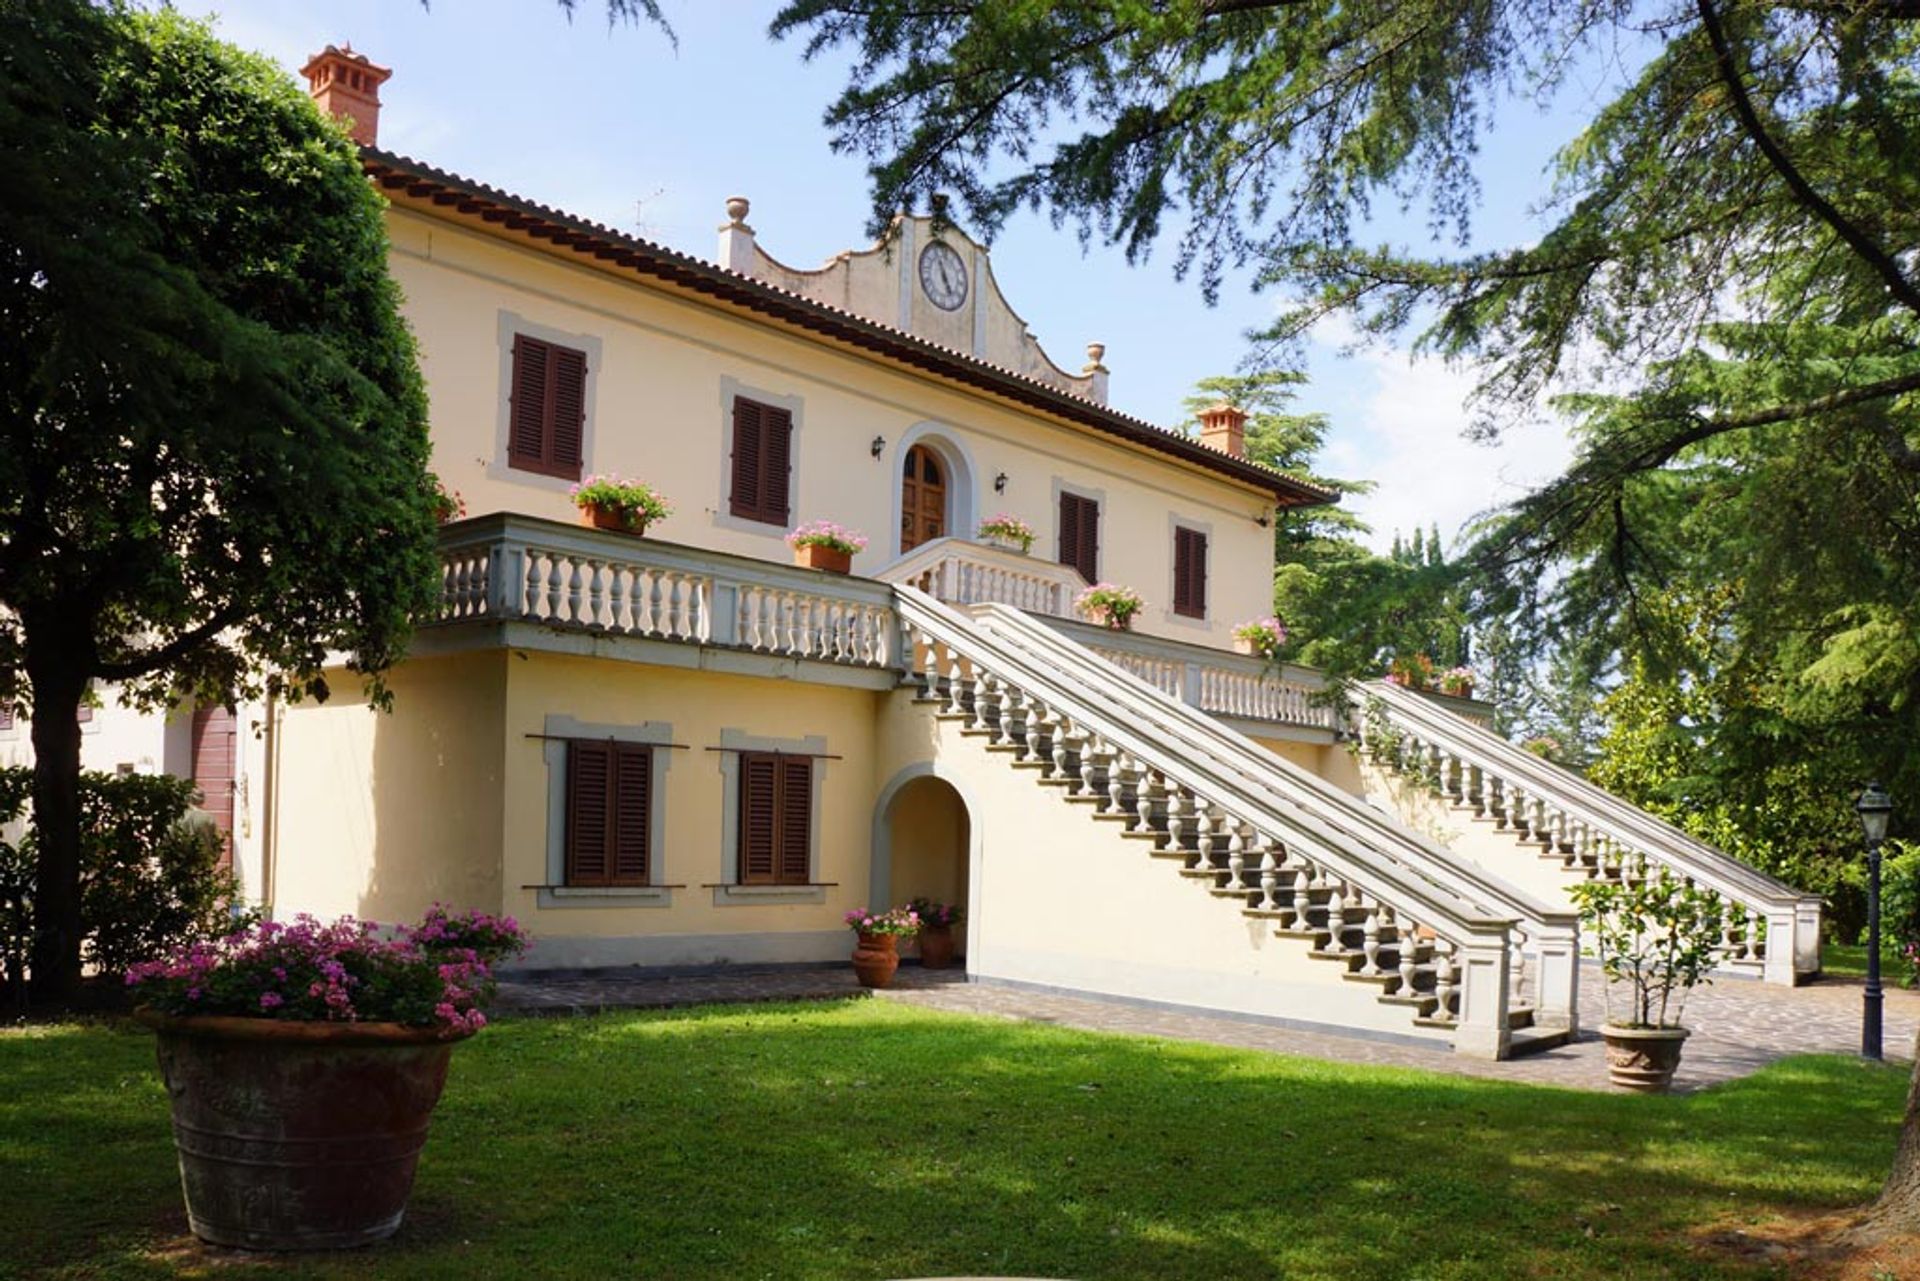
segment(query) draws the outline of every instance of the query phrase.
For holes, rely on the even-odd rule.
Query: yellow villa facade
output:
[[[644,242],[377,147],[379,67],[331,48],[306,68],[324,107],[352,117],[369,178],[388,197],[391,259],[429,388],[434,471],[466,507],[442,532],[443,604],[391,676],[392,712],[334,702],[244,709],[235,765],[235,860],[248,896],[273,912],[406,920],[436,901],[516,915],[537,939],[530,968],[818,964],[847,958],[846,912],[925,896],[963,905],[968,976],[1427,1042],[1493,1058],[1571,1035],[1581,966],[1568,886],[1654,861],[1721,891],[1739,908],[1723,942],[1726,969],[1789,984],[1817,969],[1818,903],[1498,739],[1483,704],[1374,685],[1334,700],[1319,675],[1235,651],[1233,628],[1270,612],[1274,514],[1331,497],[1245,459],[1238,410],[1221,405],[1194,438],[1113,411],[1101,345],[1076,370],[1048,356],[1001,290],[986,249],[956,228],[904,217],[881,244],[798,270],[763,250],[745,198],[727,202],[712,261]],[[675,505],[642,535],[585,527],[569,490],[596,473],[645,480]],[[869,536],[846,575],[796,566],[786,534],[828,520]],[[1074,597],[1100,580],[1134,587],[1147,602],[1128,631],[1077,618]],[[1005,512],[1033,528],[1026,553],[976,537],[981,520]]]

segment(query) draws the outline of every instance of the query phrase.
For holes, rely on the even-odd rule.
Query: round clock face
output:
[[[968,287],[966,267],[959,253],[945,242],[935,241],[927,246],[920,256],[919,271],[922,287],[928,297],[936,306],[949,311],[957,310],[966,299]]]

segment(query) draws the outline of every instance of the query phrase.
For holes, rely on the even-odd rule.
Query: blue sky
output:
[[[217,16],[220,34],[295,69],[326,42],[349,43],[395,72],[383,91],[382,146],[709,258],[727,195],[747,194],[760,245],[785,262],[808,267],[866,239],[867,193],[862,159],[831,153],[821,115],[844,81],[844,64],[834,56],[803,64],[797,42],[774,44],[765,36],[772,0],[665,0],[680,47],[649,26],[608,26],[596,0],[580,0],[574,21],[538,0],[339,0],[175,0],[182,12]],[[1131,268],[1117,249],[1082,247],[1071,229],[1055,230],[1043,215],[1022,215],[994,242],[994,271],[1010,301],[1059,363],[1077,368],[1089,340],[1105,341],[1115,407],[1170,425],[1194,380],[1234,369],[1246,351],[1243,333],[1267,320],[1277,302],[1231,280],[1216,307],[1206,307],[1195,284],[1174,279],[1170,248]],[[1564,429],[1552,420],[1521,425],[1493,449],[1461,438],[1473,374],[1383,348],[1343,358],[1340,328],[1334,325],[1313,348],[1302,408],[1328,412],[1333,424],[1324,470],[1378,482],[1378,493],[1354,502],[1383,546],[1395,530],[1437,522],[1450,536],[1467,517],[1550,475],[1567,454]],[[1551,109],[1509,106],[1481,152],[1486,201],[1476,240],[1490,245],[1537,235],[1525,212],[1544,189],[1544,167],[1608,78],[1608,63],[1593,58]],[[1423,219],[1384,217],[1375,234],[1393,243],[1425,245]]]

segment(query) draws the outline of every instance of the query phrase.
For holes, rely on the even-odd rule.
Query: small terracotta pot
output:
[[[889,934],[873,934],[862,932],[858,936],[852,959],[857,978],[863,986],[877,989],[890,987],[900,961],[897,950],[898,936]]]
[[[805,544],[794,549],[795,563],[802,567],[840,574],[850,574],[852,553],[818,544]]]
[[[1240,637],[1233,637],[1233,650],[1241,655],[1257,656],[1259,652],[1254,641]]]
[[[1690,1033],[1684,1028],[1629,1028],[1606,1024],[1600,1029],[1607,1051],[1610,1079],[1615,1086],[1639,1092],[1663,1092],[1669,1088],[1681,1057],[1683,1043]]]
[[[581,508],[581,523],[587,527],[638,536],[644,536],[647,522],[644,516],[632,524],[628,523],[626,513],[621,509],[596,505],[589,505]]]
[[[918,936],[919,953],[923,968],[942,970],[949,968],[954,961],[955,943],[952,927],[942,926],[924,926]]]

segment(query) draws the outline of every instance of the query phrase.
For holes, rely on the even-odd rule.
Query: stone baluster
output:
[[[1279,908],[1277,897],[1279,862],[1274,843],[1267,837],[1256,830],[1254,838],[1259,870],[1259,904],[1263,909],[1271,911]]]
[[[1168,848],[1175,851],[1184,849],[1184,820],[1186,797],[1184,788],[1168,779],[1167,788],[1167,821]]]
[[[1048,708],[1037,698],[1033,698],[1029,703],[1025,719],[1025,749],[1023,759],[1039,762],[1044,766],[1050,766],[1050,758],[1042,753],[1047,739],[1047,726],[1052,717]]]
[[[1051,776],[1066,781],[1068,794],[1078,795],[1083,793],[1088,753],[1085,749],[1086,739],[1077,727],[1069,725],[1063,718],[1055,726],[1051,746]],[[1070,770],[1069,765],[1073,758],[1076,743],[1080,744],[1079,769]]]
[[[1194,800],[1194,815],[1196,826],[1196,836],[1197,866],[1210,868],[1214,866],[1213,856],[1215,845],[1213,806],[1206,798],[1197,796]]]
[[[999,740],[1014,747],[1016,759],[1024,754],[1026,737],[1026,720],[1030,714],[1029,696],[1017,685],[1008,684],[1002,719],[1002,733]]]
[[[1143,762],[1136,762],[1138,769],[1135,787],[1135,819],[1129,830],[1137,832],[1152,832],[1153,805],[1156,785],[1154,772]]]
[[[1444,1021],[1454,1021],[1453,1001],[1455,996],[1455,953],[1458,945],[1449,940],[1436,940],[1435,949],[1435,967],[1436,979],[1434,991],[1438,1001],[1432,1017]]]
[[[949,714],[959,714],[964,712],[963,687],[964,660],[958,651],[950,651],[946,675],[947,684],[944,710]]]
[[[1346,924],[1347,888],[1343,882],[1330,882],[1326,906],[1326,926],[1328,938],[1320,950],[1333,955],[1345,954],[1348,950],[1343,937]]]
[[[1229,887],[1237,891],[1247,888],[1243,880],[1246,866],[1246,838],[1244,825],[1229,817],[1228,824],[1227,855],[1227,869],[1229,873]]]
[[[1363,924],[1363,940],[1362,944],[1363,962],[1360,973],[1369,976],[1377,976],[1380,972],[1378,957],[1380,947],[1381,921],[1381,910],[1376,906],[1368,909],[1365,914]]]
[[[1396,938],[1398,949],[1398,970],[1400,978],[1399,995],[1411,996],[1416,992],[1417,956],[1419,945],[1419,932],[1417,924],[1410,918],[1397,917],[1395,923]]]
[[[1123,815],[1130,813],[1126,810],[1125,793],[1128,778],[1138,776],[1132,758],[1115,746],[1110,749],[1107,776],[1107,803],[1102,812]],[[1126,825],[1127,830],[1135,830],[1131,816]]]
[[[1303,931],[1310,928],[1311,892],[1317,869],[1309,862],[1302,859],[1294,869],[1292,892],[1292,904],[1294,916],[1290,926],[1294,929]]]
[[[1006,739],[1006,725],[1008,717],[1007,700],[1007,688],[1002,680],[989,671],[982,678],[976,697],[976,702],[981,726],[986,730],[989,743],[1004,743]]]
[[[1465,767],[1467,800],[1476,818],[1485,817],[1488,812],[1488,803],[1484,775],[1480,765],[1468,763]]]

